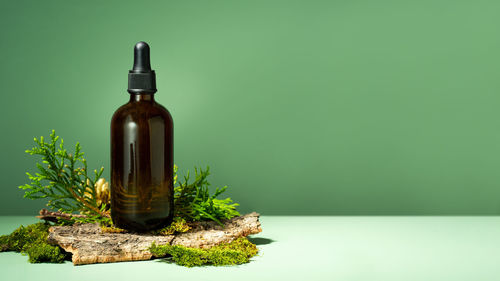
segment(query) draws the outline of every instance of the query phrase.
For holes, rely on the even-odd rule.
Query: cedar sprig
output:
[[[25,198],[33,199],[48,198],[47,207],[67,213],[83,212],[93,216],[110,217],[106,210],[106,203],[99,206],[96,200],[96,193],[95,183],[99,179],[103,172],[103,166],[99,171],[94,169],[94,176],[92,179],[88,174],[87,162],[83,155],[80,144],[76,143],[74,153],[69,153],[64,147],[64,143],[63,139],[56,135],[53,129],[50,136],[50,141],[47,143],[42,135],[39,139],[34,138],[36,145],[31,149],[25,151],[31,155],[40,155],[42,158],[42,164],[38,163],[36,165],[39,171],[33,175],[26,172],[31,182],[18,187],[26,191],[24,195]]]
[[[208,165],[206,170],[195,168],[195,181],[189,184],[190,174],[188,170],[187,173],[184,177],[184,181],[179,183],[179,185],[174,187],[174,208],[176,215],[191,221],[212,220],[223,226],[221,219],[228,219],[240,215],[236,208],[239,204],[233,202],[231,198],[219,199],[215,198],[227,190],[227,186],[224,186],[215,190],[214,194],[210,195],[209,188],[210,183],[208,182],[207,178],[210,174]],[[177,167],[174,167],[175,175],[177,171]],[[177,181],[177,174],[174,180]]]

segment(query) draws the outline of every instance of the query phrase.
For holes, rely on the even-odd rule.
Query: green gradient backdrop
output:
[[[230,196],[242,204],[241,211],[257,210],[264,214],[376,215],[481,214],[500,214],[500,1],[378,1],[3,1],[0,5],[1,42],[0,47],[0,78],[2,93],[0,154],[1,182],[0,214],[34,214],[43,204],[23,199],[17,186],[26,183],[25,170],[34,171],[34,160],[23,152],[32,145],[33,136],[47,135],[52,128],[69,144],[80,141],[92,167],[109,166],[109,122],[114,110],[127,101],[127,71],[132,67],[132,47],[139,39],[149,42],[152,49],[152,66],[156,70],[159,91],[156,98],[171,111],[175,125],[175,161],[182,170],[198,165],[211,165],[214,185],[230,185]]]

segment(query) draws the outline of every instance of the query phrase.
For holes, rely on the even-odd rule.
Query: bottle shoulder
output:
[[[128,102],[117,109],[114,113],[112,117],[112,122],[114,123],[118,122],[133,121],[156,118],[160,117],[166,121],[164,122],[172,123],[172,117],[169,111],[165,107],[160,104],[156,102]]]

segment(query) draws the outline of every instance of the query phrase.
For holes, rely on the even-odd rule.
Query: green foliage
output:
[[[189,184],[190,175],[188,170],[183,182],[180,182],[178,186],[174,187],[174,208],[176,215],[190,221],[211,220],[215,221],[221,225],[223,225],[220,220],[223,219],[228,219],[240,215],[236,208],[240,204],[232,203],[231,198],[219,199],[215,198],[227,190],[227,186],[220,188],[216,188],[215,193],[210,196],[209,187],[210,183],[206,180],[209,175],[209,167],[205,170],[195,168],[195,181]],[[176,172],[176,167],[174,171]]]
[[[98,194],[96,183],[102,174],[103,168],[94,171],[94,177],[90,178],[87,173],[87,162],[83,155],[80,144],[76,143],[74,153],[69,153],[64,147],[64,141],[52,130],[50,137],[50,142],[45,142],[43,135],[40,139],[34,138],[36,146],[26,152],[32,155],[41,155],[43,164],[37,163],[36,165],[39,171],[34,175],[27,173],[31,183],[18,187],[26,191],[24,197],[31,199],[48,199],[47,207],[66,213],[80,212],[86,214],[88,218],[73,218],[69,220],[60,220],[59,224],[67,225],[77,222],[99,222],[101,225],[111,227],[112,223],[108,211],[110,204],[109,200],[99,204],[97,200]],[[183,182],[174,187],[174,204],[175,216],[188,221],[213,220],[222,225],[221,219],[228,219],[240,215],[236,208],[239,204],[232,202],[231,198],[217,199],[219,195],[226,191],[227,186],[216,188],[214,194],[210,194],[207,178],[210,174],[208,166],[206,170],[195,168],[195,181],[189,184],[190,174],[188,170]],[[178,183],[177,166],[174,166],[174,185]]]
[[[24,198],[35,199],[48,199],[47,207],[66,213],[81,212],[87,217],[73,217],[69,219],[58,219],[57,225],[70,225],[76,223],[90,223],[99,222],[104,232],[122,233],[127,231],[113,226],[108,210],[110,205],[108,199],[102,199],[100,205],[96,200],[98,193],[96,189],[96,184],[103,172],[103,168],[94,171],[94,178],[90,178],[87,173],[87,163],[79,143],[76,143],[74,153],[70,153],[65,149],[63,140],[52,130],[49,143],[42,137],[34,139],[36,146],[26,152],[32,155],[41,155],[43,164],[36,164],[39,171],[33,175],[27,173],[31,183],[18,187],[25,190]],[[236,208],[239,204],[232,202],[231,198],[217,199],[228,187],[216,188],[214,194],[210,194],[207,178],[210,174],[208,166],[206,170],[195,168],[195,182],[189,183],[190,176],[188,171],[183,181],[174,187],[174,198],[176,215],[171,225],[151,232],[153,234],[171,235],[177,233],[187,232],[190,228],[188,221],[212,220],[222,225],[221,220],[228,219],[240,215]],[[231,243],[223,244],[207,249],[199,249],[180,246],[157,246],[153,243],[150,249],[156,257],[171,255],[173,260],[183,266],[195,266],[207,264],[218,265],[229,265],[245,263],[253,256],[257,254],[257,247],[245,238],[239,238]],[[33,263],[45,262],[60,263],[67,259],[67,254],[60,247],[47,244],[49,222],[32,224],[26,227],[21,226],[9,235],[0,235],[0,251],[14,251],[29,255],[29,261]],[[178,184],[177,166],[174,166],[174,185]]]
[[[215,246],[209,249],[205,249],[191,248],[182,246],[162,245],[156,245],[154,242],[149,249],[154,257],[162,257],[171,256],[173,261],[180,265],[189,267],[205,265],[214,265],[216,266],[241,264],[249,262],[251,257],[255,256],[257,254],[258,250],[255,244],[251,243],[247,238],[241,237],[230,243],[226,243]]]
[[[87,173],[87,162],[83,155],[80,144],[76,143],[74,153],[69,153],[64,147],[64,140],[55,135],[55,131],[53,129],[50,135],[50,142],[45,142],[44,137],[34,139],[36,145],[30,150],[25,151],[31,155],[40,155],[42,158],[42,164],[38,163],[36,164],[39,171],[35,175],[27,174],[31,182],[18,188],[26,190],[24,198],[35,199],[45,198],[49,199],[47,206],[53,209],[68,213],[72,213],[76,211],[85,212],[91,215],[105,216],[106,204],[98,205],[96,199],[96,195],[95,182],[99,179],[103,172],[103,168],[94,171],[94,179],[90,178]]]
[[[60,247],[51,245],[47,243],[48,229],[51,225],[47,223],[35,223],[25,227],[21,226],[14,231],[9,235],[4,235],[0,236],[0,247],[1,251],[11,251],[20,252],[29,256],[29,262],[34,263],[48,262],[53,263],[60,263],[64,261],[66,257],[66,254],[62,252]]]

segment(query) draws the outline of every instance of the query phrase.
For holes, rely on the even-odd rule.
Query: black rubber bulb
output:
[[[150,72],[151,70],[150,59],[150,50],[149,45],[145,42],[141,41],[136,44],[134,48],[134,63],[132,71],[136,73],[146,72]]]

